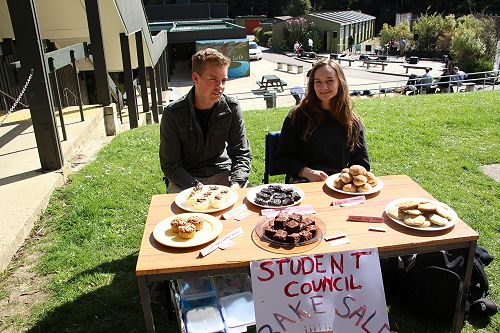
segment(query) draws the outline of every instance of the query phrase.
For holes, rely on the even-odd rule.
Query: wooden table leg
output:
[[[454,313],[453,326],[453,332],[460,333],[463,327],[465,312],[465,305],[468,294],[471,281],[471,276],[475,255],[475,250],[477,243],[476,241],[471,241],[469,245],[467,253],[467,259],[464,272],[458,294]]]
[[[146,328],[146,332],[151,333],[155,333],[154,321],[151,306],[151,302],[150,293],[147,285],[146,276],[137,276],[138,281],[141,300],[145,324]]]

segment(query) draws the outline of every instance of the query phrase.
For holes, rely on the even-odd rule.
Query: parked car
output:
[[[262,59],[262,52],[259,46],[254,42],[249,42],[249,58],[250,60],[255,59],[253,60],[258,60]]]

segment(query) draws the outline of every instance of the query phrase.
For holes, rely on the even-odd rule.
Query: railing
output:
[[[9,108],[7,104],[6,99],[7,98],[11,99],[12,101],[16,101],[16,98],[15,98],[1,90],[0,91],[1,96],[2,94],[3,105],[4,103],[5,110],[9,110]],[[19,101],[18,104],[19,104],[26,108],[29,108],[29,106]]]
[[[421,91],[423,87],[429,84],[414,82],[416,84],[408,85],[409,78],[406,77],[401,80],[396,80],[380,81],[369,83],[350,85],[350,92],[352,96],[355,91],[363,92],[359,95],[366,95],[365,92],[369,92],[369,96],[377,95],[381,97],[393,92],[404,92],[408,91],[417,92]],[[493,91],[496,85],[500,83],[500,71],[485,71],[487,72],[468,73],[468,77],[477,77],[458,81],[454,81],[453,79],[455,75],[452,75],[433,77],[433,81],[440,78],[450,78],[449,85],[455,87],[460,87],[465,83],[474,83],[478,90],[485,90],[487,85],[491,85]],[[240,100],[262,99],[266,97],[261,91],[260,94],[256,94],[252,91],[227,94],[227,95],[236,97]],[[291,95],[290,90],[294,87],[290,87],[279,93],[275,93],[276,97]],[[438,81],[432,83],[433,86],[438,85]],[[417,81],[422,77],[416,77],[415,80]],[[409,88],[410,86],[416,89]],[[308,87],[301,87],[305,89]]]

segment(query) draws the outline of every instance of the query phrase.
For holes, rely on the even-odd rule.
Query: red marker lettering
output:
[[[271,261],[264,261],[260,263],[260,269],[269,273],[269,276],[265,278],[263,277],[258,276],[257,278],[261,281],[268,281],[274,277],[274,271],[266,267],[269,265],[271,265],[274,263]]]

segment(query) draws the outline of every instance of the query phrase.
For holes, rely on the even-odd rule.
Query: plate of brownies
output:
[[[299,188],[295,186],[287,184],[267,184],[254,187],[249,189],[246,196],[247,200],[256,205],[263,208],[280,208],[292,206],[299,204],[304,199],[304,192]]]
[[[323,221],[316,217],[311,215],[304,215],[296,213],[289,214],[285,212],[281,212],[275,217],[267,220],[257,225],[255,231],[261,240],[272,244],[287,247],[303,246],[320,241],[323,237],[326,230],[326,227]]]

